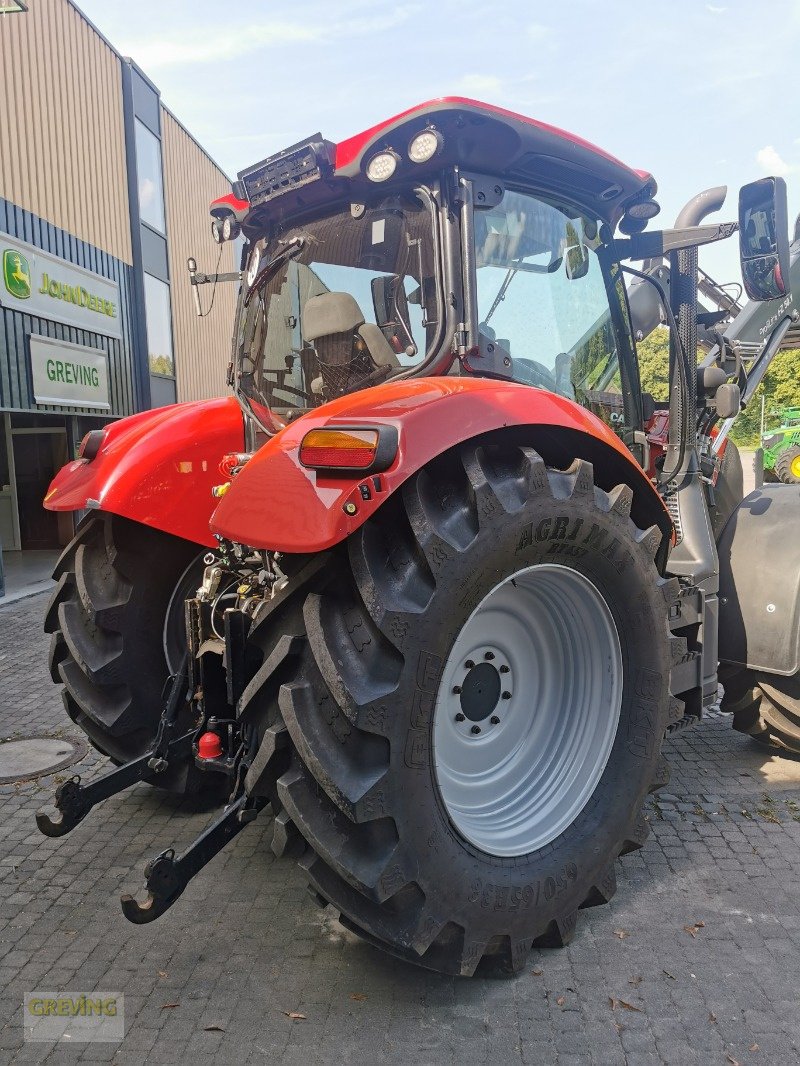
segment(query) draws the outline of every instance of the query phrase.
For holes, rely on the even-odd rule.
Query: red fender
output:
[[[673,524],[651,482],[613,431],[597,417],[566,398],[521,384],[476,378],[443,377],[390,382],[331,402],[293,422],[273,438],[238,473],[211,518],[212,531],[249,546],[293,553],[316,552],[330,547],[352,534],[408,477],[438,455],[464,440],[504,427],[557,427],[582,434],[584,447],[575,449],[573,455],[602,461],[597,470],[597,483],[604,484],[601,466],[608,472],[609,485],[626,482],[646,501],[641,511],[649,524],[658,524],[669,537]],[[333,476],[316,472],[299,465],[299,446],[307,431],[335,424],[353,426],[360,423],[393,425],[398,431],[398,454],[390,468],[378,475],[380,490],[376,492],[372,477]],[[352,515],[345,514],[344,505],[357,508]],[[363,498],[361,485],[366,485],[370,499]]]
[[[43,503],[47,509],[58,511],[96,508],[123,516],[199,544],[213,546],[215,542],[209,528],[209,519],[216,503],[211,488],[225,479],[218,464],[227,452],[241,452],[244,447],[244,424],[239,404],[231,397],[168,406],[124,418],[107,426],[98,455],[92,460],[77,459],[65,465],[53,479]]]

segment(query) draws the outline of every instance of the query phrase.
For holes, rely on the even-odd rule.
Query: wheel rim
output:
[[[800,454],[796,455],[791,462],[790,469],[791,473],[794,478],[800,481]]]
[[[204,553],[194,558],[187,566],[178,580],[170,598],[165,615],[163,631],[163,648],[169,674],[173,675],[178,671],[186,648],[185,603],[186,599],[194,597],[202,581],[204,569]]]
[[[493,588],[476,608],[457,637],[446,663],[434,713],[434,762],[439,790],[452,823],[469,842],[493,856],[512,857],[535,851],[558,837],[578,816],[593,794],[610,756],[619,721],[623,686],[622,655],[618,633],[608,604],[594,584],[580,572],[558,564],[539,564],[518,571]]]

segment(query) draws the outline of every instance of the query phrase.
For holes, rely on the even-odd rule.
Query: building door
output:
[[[72,533],[71,515],[45,510],[42,502],[53,476],[68,460],[67,432],[65,426],[41,428],[12,428],[12,437],[21,545],[22,550],[38,550],[57,549],[68,543]]]
[[[0,547],[3,551],[16,550],[20,548],[16,498],[12,440],[10,426],[10,415],[0,413]]]

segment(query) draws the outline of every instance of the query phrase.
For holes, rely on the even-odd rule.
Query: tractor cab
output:
[[[455,97],[426,104],[336,146],[317,135],[242,172],[232,195],[212,204],[215,237],[244,233],[243,282],[232,353],[236,394],[257,429],[270,436],[299,415],[343,395],[392,379],[444,375],[498,378],[548,390],[592,410],[630,443],[641,422],[638,384],[623,285],[607,248],[614,228],[621,219],[636,227],[635,215],[656,213],[654,181],[577,138],[519,115]]]

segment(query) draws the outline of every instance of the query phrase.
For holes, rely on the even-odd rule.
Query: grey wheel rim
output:
[[[619,723],[623,686],[623,667],[619,635],[607,601],[583,573],[558,564],[538,564],[511,574],[484,597],[458,634],[446,664],[434,712],[434,761],[438,787],[452,823],[469,842],[488,854],[507,858],[527,854],[553,841],[572,824],[589,801],[608,762]]]

